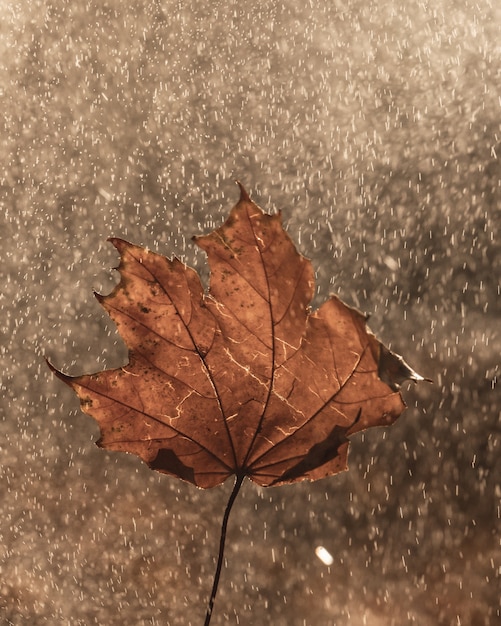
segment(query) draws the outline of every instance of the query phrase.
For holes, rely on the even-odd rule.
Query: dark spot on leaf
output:
[[[194,475],[193,468],[186,466],[172,450],[168,449],[160,449],[154,460],[148,464],[151,469],[166,473],[177,475],[184,480],[190,482],[194,483]]]

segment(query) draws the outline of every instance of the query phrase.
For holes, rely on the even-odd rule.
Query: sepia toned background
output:
[[[1,2],[0,43],[0,242],[2,257],[0,273],[0,624],[202,625],[213,576],[221,518],[232,484],[205,492],[152,471],[132,456],[104,452],[93,445],[99,432],[93,420],[79,412],[76,397],[48,372],[44,356],[68,374],[81,374],[126,363],[124,347],[92,292],[108,293],[116,282],[117,254],[106,238],[114,235],[182,259],[208,277],[203,253],[194,249],[190,238],[220,225],[238,197],[237,177],[265,211],[281,210],[286,229],[301,251],[313,261],[317,279],[316,306],[332,292],[371,315],[370,328],[434,384],[405,387],[408,409],[394,426],[353,437],[349,472],[322,481],[266,490],[246,483],[230,519],[225,567],[212,623],[347,626],[457,625],[493,626],[501,621],[501,397],[499,385],[501,342],[501,9],[495,0],[417,2],[341,0],[329,1],[233,2],[19,0]],[[329,567],[314,554],[321,545],[334,557]]]

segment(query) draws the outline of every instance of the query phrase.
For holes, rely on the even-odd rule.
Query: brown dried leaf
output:
[[[383,346],[366,327],[366,317],[333,296],[312,314],[308,307],[313,295],[314,279],[311,263],[298,253],[282,227],[280,215],[265,215],[241,187],[241,198],[222,227],[194,240],[207,253],[211,270],[210,289],[206,295],[196,272],[182,264],[116,238],[110,240],[120,253],[120,282],[108,296],[98,296],[129,349],[129,362],[124,367],[72,378],[52,368],[58,377],[74,389],[81,401],[82,410],[96,419],[101,429],[100,447],[136,454],[155,470],[173,475],[204,488],[214,487],[233,474],[268,486],[322,478],[346,469],[349,436],[368,427],[391,424],[406,407],[397,389],[404,379],[423,380],[403,360]]]

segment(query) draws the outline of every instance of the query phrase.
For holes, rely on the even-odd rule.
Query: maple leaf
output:
[[[263,486],[281,485],[306,479],[315,480],[346,470],[349,436],[368,427],[392,424],[406,407],[398,390],[403,379],[424,380],[399,357],[382,345],[366,326],[367,317],[332,295],[316,312],[308,309],[315,290],[312,263],[299,253],[283,229],[280,214],[266,215],[250,198],[240,184],[241,197],[224,224],[210,234],[193,238],[207,254],[211,271],[209,292],[205,293],[197,273],[175,258],[171,260],[117,238],[109,239],[120,253],[120,281],[109,295],[96,297],[114,321],[129,350],[128,365],[90,375],[68,376],[48,365],[80,398],[82,410],[98,422],[101,433],[99,447],[136,454],[154,470],[169,474],[204,488],[215,487],[234,474],[238,477],[223,520],[220,562],[229,511],[244,476]]]
[[[381,344],[366,327],[366,317],[333,296],[312,314],[308,309],[315,288],[311,262],[298,253],[282,227],[280,214],[266,215],[241,188],[241,197],[223,226],[208,235],[193,238],[207,254],[211,272],[209,293],[205,294],[197,273],[187,266],[117,238],[109,239],[120,253],[120,282],[109,295],[97,297],[116,325],[130,352],[128,365],[90,375],[71,377],[54,370],[57,376],[74,389],[81,401],[82,410],[96,419],[101,429],[100,447],[136,454],[155,470],[176,476],[203,488],[216,486],[233,474],[245,475],[260,485],[268,486],[326,477],[345,469],[349,436],[368,427],[391,424],[406,407],[397,389],[403,379],[423,380],[400,359]]]

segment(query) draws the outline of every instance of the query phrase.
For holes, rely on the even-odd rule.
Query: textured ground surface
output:
[[[1,265],[0,616],[1,624],[113,624],[201,625],[210,588],[222,513],[231,485],[205,492],[152,473],[135,458],[99,451],[92,443],[98,435],[94,421],[78,412],[75,397],[46,370],[43,355],[71,374],[124,364],[125,352],[91,290],[108,292],[116,280],[116,254],[105,238],[117,235],[169,255],[175,253],[205,273],[203,254],[192,249],[190,237],[219,225],[239,195],[232,179],[240,179],[263,209],[281,209],[291,237],[315,264],[319,303],[332,290],[371,315],[372,330],[436,383],[406,390],[408,410],[394,427],[354,438],[350,472],[318,483],[264,490],[247,483],[230,519],[227,558],[213,624],[336,625],[491,625],[499,624],[501,455],[499,368],[501,348],[501,210],[500,155],[501,13],[495,2],[362,2],[358,0],[262,2],[157,2],[39,0],[2,3],[0,93],[3,126],[0,136]],[[320,544],[334,556],[329,568],[314,555]]]

